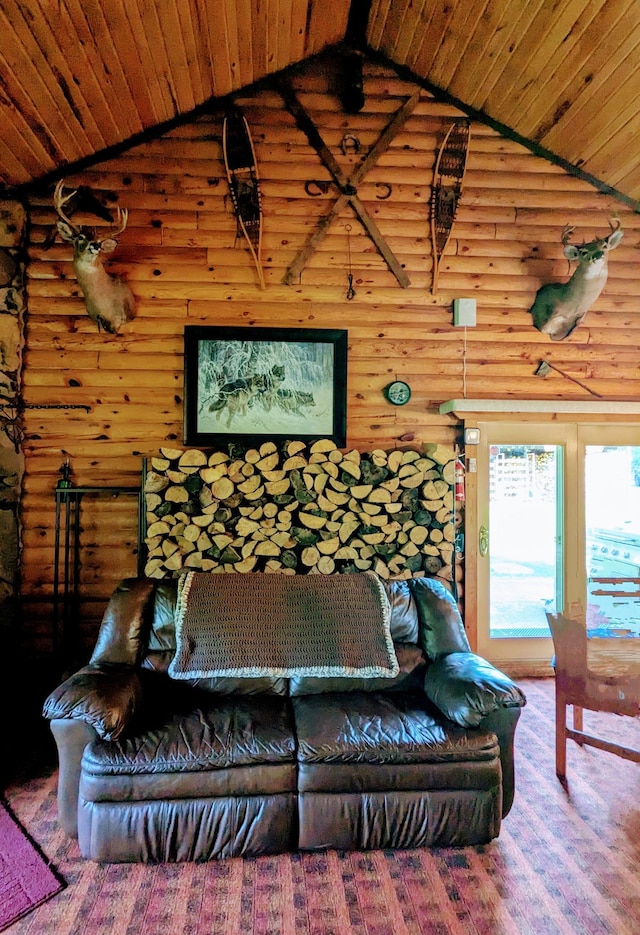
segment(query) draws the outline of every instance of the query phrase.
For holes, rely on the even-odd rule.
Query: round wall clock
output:
[[[393,381],[385,387],[384,392],[385,397],[391,404],[399,406],[405,405],[411,399],[411,390],[408,384],[403,381]]]

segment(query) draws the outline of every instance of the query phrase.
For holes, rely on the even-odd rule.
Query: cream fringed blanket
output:
[[[379,579],[371,573],[335,575],[329,577],[189,572],[179,579],[176,619],[176,654],[169,667],[169,675],[178,679],[228,677],[293,676],[394,677],[399,670],[390,634],[390,604]]]

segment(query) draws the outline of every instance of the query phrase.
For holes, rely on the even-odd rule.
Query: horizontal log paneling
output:
[[[110,266],[127,277],[136,298],[136,317],[115,335],[99,333],[87,315],[74,277],[69,246],[58,241],[47,250],[44,243],[55,221],[49,196],[33,196],[28,284],[29,310],[23,379],[24,399],[29,404],[87,405],[90,411],[26,409],[24,416],[26,457],[23,571],[27,633],[35,647],[46,647],[52,590],[54,490],[62,460],[69,456],[75,483],[133,485],[139,481],[142,458],[156,456],[161,446],[182,447],[182,337],[185,324],[306,328],[349,329],[348,446],[362,451],[436,443],[454,446],[461,429],[452,417],[439,415],[440,401],[466,394],[470,397],[589,399],[589,393],[555,372],[542,380],[533,373],[544,358],[607,398],[639,399],[640,287],[635,260],[640,242],[640,216],[482,125],[472,124],[469,169],[454,231],[441,265],[438,296],[430,295],[432,264],[429,230],[429,201],[436,148],[456,110],[436,103],[423,91],[413,117],[360,187],[361,197],[412,282],[401,290],[349,208],[343,212],[293,287],[281,284],[286,268],[336,196],[335,186],[318,199],[305,194],[304,181],[329,178],[274,90],[243,98],[252,129],[263,187],[265,292],[260,291],[249,254],[238,241],[220,151],[221,113],[210,114],[68,180],[108,193],[131,212]],[[583,324],[565,342],[553,342],[533,328],[528,310],[541,283],[567,279],[569,267],[562,254],[561,234],[566,223],[576,224],[575,244],[607,230],[609,217],[620,216],[625,233],[621,246],[611,254],[609,283]],[[357,117],[343,115],[319,67],[294,79],[313,120],[348,175],[355,161],[342,155],[338,146],[344,132],[361,133],[364,149],[374,143],[389,117],[416,88],[379,66],[367,66],[367,105]],[[107,595],[118,578],[131,573],[135,520],[133,499],[113,507],[102,503],[85,532],[87,617],[82,634],[89,642]],[[457,296],[475,296],[478,306],[477,327],[464,330],[452,326],[451,302]],[[395,376],[409,381],[414,395],[407,406],[396,408],[386,402],[381,391]],[[346,302],[349,244],[356,297]],[[393,187],[388,200],[379,201],[377,181]]]

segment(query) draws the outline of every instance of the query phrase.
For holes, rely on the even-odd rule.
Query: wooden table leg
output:
[[[583,708],[579,706],[574,704],[573,707],[573,726],[574,730],[583,732]],[[580,740],[575,741],[581,746],[583,745]]]

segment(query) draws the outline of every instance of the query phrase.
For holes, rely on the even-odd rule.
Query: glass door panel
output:
[[[556,612],[563,607],[563,524],[562,520],[563,446],[531,444],[513,445],[490,445],[489,456],[489,639],[519,639],[550,636],[545,611]]]
[[[628,445],[584,444],[585,486],[584,502],[586,535],[586,613],[587,627],[592,635],[611,636],[640,636],[640,445]]]
[[[566,539],[567,507],[565,493],[568,474],[567,450],[576,448],[564,425],[495,422],[481,424],[481,442],[478,448],[478,505],[477,612],[478,652],[496,664],[525,662],[547,667],[554,651],[545,613],[560,611],[567,602]]]

